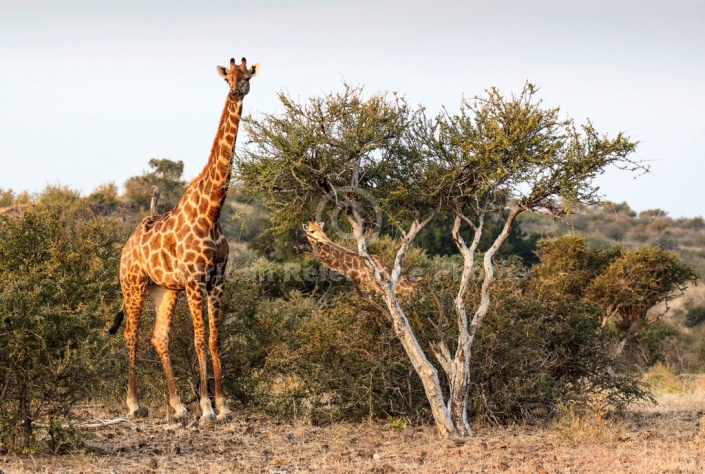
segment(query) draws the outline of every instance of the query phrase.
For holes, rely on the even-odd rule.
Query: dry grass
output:
[[[418,473],[484,473],[505,472],[528,473],[669,473],[705,472],[705,434],[701,420],[705,406],[705,377],[689,377],[682,391],[660,390],[656,393],[659,405],[636,408],[624,418],[611,420],[596,414],[579,415],[569,413],[553,426],[503,428],[477,427],[475,438],[457,441],[438,438],[431,427],[406,428],[401,432],[389,423],[340,423],[327,426],[312,426],[300,423],[280,423],[255,413],[240,412],[235,422],[199,428],[166,423],[155,416],[137,423],[136,428],[123,424],[95,430],[89,443],[95,452],[91,454],[56,456],[0,456],[0,470],[5,473],[26,472],[140,473],[145,472],[221,473],[228,472],[287,473],[319,472]]]

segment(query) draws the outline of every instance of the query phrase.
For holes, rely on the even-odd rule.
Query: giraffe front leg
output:
[[[219,330],[221,315],[221,305],[224,289],[224,283],[221,278],[208,292],[209,330],[209,345],[214,373],[215,402],[218,413],[217,420],[229,422],[233,420],[233,416],[227,404],[223,389],[222,376],[222,369],[220,357]]]
[[[187,297],[192,318],[194,333],[194,344],[199,364],[200,384],[200,405],[202,410],[201,423],[212,423],[216,421],[216,417],[209,397],[207,383],[207,355],[203,314],[203,285],[197,281],[191,281],[187,287]]]
[[[178,295],[178,291],[154,286],[150,286],[150,292],[157,308],[157,315],[151,341],[159,356],[164,369],[168,392],[170,405],[175,411],[174,417],[179,419],[185,416],[188,411],[181,401],[177,393],[169,351],[169,338],[171,322],[174,308]]]

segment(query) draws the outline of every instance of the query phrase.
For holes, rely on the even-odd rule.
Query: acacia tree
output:
[[[536,255],[538,259],[538,263],[532,267],[531,272],[534,278],[531,279],[530,290],[540,297],[557,300],[568,297],[579,299],[584,299],[585,291],[591,282],[609,266],[611,262],[619,258],[625,253],[626,249],[619,245],[607,247],[589,247],[587,238],[581,235],[568,234],[558,237],[543,239],[537,243]]]
[[[245,129],[250,140],[243,154],[237,161],[239,179],[243,180],[243,189],[260,199],[271,214],[271,219],[279,230],[287,230],[298,226],[327,209],[335,230],[351,229],[361,255],[378,283],[395,331],[422,383],[439,431],[446,435],[458,435],[448,412],[437,371],[422,349],[397,298],[395,290],[406,255],[415,237],[438,212],[440,207],[429,193],[432,175],[425,167],[427,162],[416,132],[423,119],[421,110],[412,110],[401,97],[377,93],[364,101],[361,88],[346,86],[343,92],[310,99],[307,104],[299,105],[282,93],[279,97],[285,111],[281,115],[265,114],[262,119],[245,121]],[[382,217],[392,222],[400,233],[399,245],[390,277],[384,278],[380,269],[367,251],[368,235],[365,228],[379,231]],[[344,219],[336,220],[339,213]]]
[[[560,119],[558,108],[542,108],[532,84],[526,84],[520,95],[505,98],[495,89],[489,90],[486,96],[463,101],[457,114],[442,113],[437,118],[426,140],[430,157],[440,171],[435,174],[443,179],[439,186],[444,208],[454,215],[453,238],[465,261],[455,302],[458,337],[454,354],[442,339],[434,347],[434,353],[450,382],[449,408],[454,424],[464,434],[472,434],[466,418],[472,343],[490,307],[490,292],[494,279],[493,258],[508,236],[519,214],[523,212],[543,213],[560,219],[572,206],[579,204],[596,204],[600,198],[593,180],[609,166],[633,169],[644,168],[629,157],[637,145],[620,133],[613,139],[599,135],[590,122],[578,128],[571,119]],[[473,273],[475,254],[482,250],[482,283],[477,305],[469,319],[466,303]],[[501,210],[506,216],[501,232],[485,250],[479,248],[486,218],[491,214],[498,215]],[[460,233],[463,228],[471,229],[472,239],[468,244]]]
[[[170,210],[179,200],[186,188],[187,183],[182,178],[184,164],[181,160],[175,161],[165,158],[151,158],[148,163],[151,171],[127,179],[124,184],[126,198],[143,209],[149,209],[154,187],[158,188],[161,197],[160,202],[160,209],[164,212]]]
[[[697,272],[674,252],[656,247],[645,246],[636,250],[628,250],[620,246],[589,248],[585,236],[568,235],[543,241],[539,244],[537,254],[541,262],[532,269],[536,277],[533,290],[540,294],[551,294],[558,299],[567,296],[599,303],[604,309],[599,319],[601,327],[611,324],[619,339],[615,349],[616,354],[622,353],[626,345],[645,329],[657,321],[668,308],[668,302],[681,295],[689,285],[699,278]],[[665,303],[665,311],[652,313],[652,308]]]
[[[654,247],[644,247],[636,250],[625,252],[620,258],[616,259],[600,274],[592,281],[586,290],[585,298],[602,304],[606,309],[601,321],[603,327],[613,320],[620,340],[614,351],[619,355],[628,343],[649,326],[659,320],[660,316],[669,309],[667,303],[682,294],[691,283],[695,283],[699,277],[696,271],[674,252]],[[660,303],[665,303],[665,310],[660,313],[651,314],[650,310]]]
[[[568,120],[559,120],[558,109],[545,109],[534,99],[535,89],[528,84],[520,95],[506,98],[493,88],[484,97],[462,102],[459,114],[442,113],[434,119],[427,119],[423,109],[412,109],[398,95],[376,94],[365,100],[360,88],[346,86],[344,92],[311,99],[301,106],[280,93],[283,114],[266,114],[260,119],[245,122],[250,140],[238,162],[238,172],[244,188],[262,201],[281,230],[298,226],[328,206],[331,218],[341,214],[357,243],[358,251],[375,277],[394,329],[424,387],[438,431],[445,436],[467,436],[472,434],[466,417],[472,342],[490,306],[490,291],[494,278],[493,258],[521,212],[541,212],[560,217],[571,203],[595,203],[599,198],[592,180],[609,166],[635,167],[639,165],[628,159],[636,144],[620,134],[614,139],[599,136],[590,123],[578,129]],[[449,391],[445,396],[437,371],[417,340],[395,292],[404,259],[416,236],[436,215],[445,211],[454,215],[453,238],[465,262],[455,301],[457,341],[442,335],[431,348],[448,381]],[[484,251],[480,302],[470,319],[466,308],[474,264],[488,215],[508,211],[501,232]],[[398,232],[398,247],[390,276],[386,278],[366,250],[371,229],[378,229],[383,218]],[[472,239],[468,244],[460,234],[464,228],[472,231]]]

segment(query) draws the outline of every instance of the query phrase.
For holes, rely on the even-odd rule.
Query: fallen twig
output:
[[[65,429],[72,428],[98,428],[112,425],[122,423],[128,423],[132,427],[136,427],[135,423],[126,418],[118,418],[107,420],[96,419],[89,421],[85,421],[78,423],[61,424],[61,428]],[[50,425],[43,423],[33,423],[34,425],[39,427],[48,428]]]
[[[133,427],[137,425],[130,420],[126,418],[121,417],[109,420],[103,420],[97,419],[92,421],[88,421],[82,422],[72,426],[83,428],[96,428],[122,423],[126,423]]]

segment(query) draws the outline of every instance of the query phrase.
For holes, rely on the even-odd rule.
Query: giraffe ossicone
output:
[[[124,315],[126,319],[124,336],[128,351],[128,376],[127,403],[130,416],[145,416],[147,411],[138,404],[135,383],[135,364],[138,327],[145,294],[149,292],[157,310],[155,325],[151,339],[164,368],[170,404],[177,418],[183,417],[188,411],[177,394],[168,347],[173,311],[179,292],[185,291],[194,327],[194,343],[199,364],[201,422],[214,422],[216,418],[209,396],[207,379],[207,351],[209,350],[213,367],[215,399],[217,419],[230,421],[232,417],[223,391],[221,363],[219,353],[219,328],[224,282],[224,273],[230,249],[219,225],[220,212],[230,183],[233,154],[241,115],[243,98],[250,90],[249,80],[259,72],[258,64],[248,68],[244,57],[239,65],[231,58],[229,67],[217,66],[218,73],[228,84],[229,90],[208,161],[200,174],[191,181],[183,196],[172,210],[163,214],[146,217],[137,227],[122,249],[120,268],[120,281],[123,297],[123,308],[116,317],[110,332],[114,334],[118,330]],[[208,341],[206,336],[203,305],[205,299],[208,312]]]

